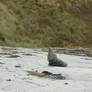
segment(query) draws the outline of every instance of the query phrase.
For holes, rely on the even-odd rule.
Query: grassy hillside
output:
[[[90,0],[19,0],[4,0],[0,1],[0,44],[3,45],[19,46],[30,47],[40,47],[57,46],[61,46],[59,47],[66,46],[75,46],[92,47],[92,43],[91,38],[92,40],[91,34],[92,34],[91,30],[92,28],[90,22],[91,24],[91,17],[90,13],[92,10],[92,1]]]

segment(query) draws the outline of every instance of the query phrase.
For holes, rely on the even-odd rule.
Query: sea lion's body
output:
[[[48,57],[49,65],[52,66],[57,66],[66,67],[68,65],[66,63],[59,59],[58,59],[56,55],[50,47],[48,53]]]

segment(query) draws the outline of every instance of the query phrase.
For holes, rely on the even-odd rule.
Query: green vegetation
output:
[[[91,34],[92,34],[91,30],[92,28],[90,24],[90,26],[88,25],[92,22],[85,21],[85,18],[89,15],[92,10],[92,1],[90,0],[11,0],[1,0],[0,3],[0,45],[16,46],[31,47],[47,47],[51,46],[55,47],[56,46],[61,47],[68,46],[75,46],[92,47],[92,43],[91,38],[92,40]]]

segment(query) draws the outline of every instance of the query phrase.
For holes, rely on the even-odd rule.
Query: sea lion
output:
[[[48,53],[48,58],[49,66],[56,66],[63,67],[67,67],[67,63],[63,62],[62,60],[58,59],[56,55],[51,48],[49,48]]]

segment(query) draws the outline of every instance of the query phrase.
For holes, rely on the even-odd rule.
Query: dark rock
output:
[[[22,55],[32,56],[32,54],[24,54]]]
[[[53,73],[46,71],[41,72],[44,73],[46,75],[51,75]]]
[[[20,68],[22,66],[18,65],[15,65],[16,68]]]
[[[63,83],[66,85],[68,85],[68,83]]]
[[[0,64],[5,64],[2,62],[0,62]]]
[[[54,74],[50,72],[46,71],[41,72],[44,74],[46,78],[57,79],[63,79],[64,81],[65,77],[60,74]]]
[[[21,56],[18,55],[10,55],[12,56],[8,56],[8,58],[17,58]]]
[[[0,53],[0,55],[12,55],[9,53]]]
[[[68,65],[66,63],[59,59],[58,59],[56,55],[50,47],[48,53],[48,59],[50,67],[51,66],[55,66],[66,67]]]
[[[7,79],[6,81],[13,81],[11,79]]]

